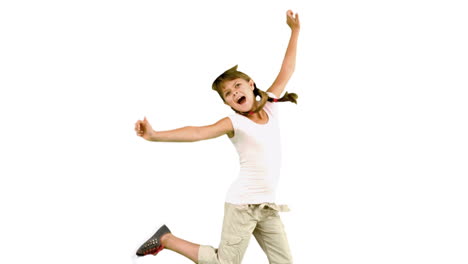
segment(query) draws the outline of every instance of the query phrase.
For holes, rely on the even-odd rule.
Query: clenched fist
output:
[[[151,139],[154,132],[151,125],[150,124],[147,120],[145,116],[144,119],[145,120],[138,120],[135,125],[135,131],[137,132],[137,136],[139,136],[147,140],[149,140]]]
[[[294,12],[293,14],[292,10],[288,10],[286,13],[287,17],[287,23],[290,28],[294,31],[295,30],[299,30],[300,28],[299,14],[298,16],[297,12],[294,17]]]

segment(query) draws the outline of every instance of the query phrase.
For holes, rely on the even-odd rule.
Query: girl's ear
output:
[[[251,79],[249,82],[249,86],[251,90],[254,90],[254,81]]]

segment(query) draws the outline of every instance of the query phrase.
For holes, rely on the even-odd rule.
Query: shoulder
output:
[[[274,116],[276,116],[277,110],[278,112],[276,103],[268,101],[265,105],[264,108],[268,113]],[[268,92],[267,93],[270,98],[274,98],[276,99],[278,98],[274,93]]]
[[[271,87],[266,91],[269,96],[273,98],[280,98],[282,92],[277,89],[276,89],[272,87]]]
[[[211,126],[214,126],[223,130],[224,130],[228,131],[233,130],[233,124],[231,120],[232,119],[228,117],[224,117],[214,124]]]
[[[234,132],[235,128],[234,124],[236,124],[236,121],[232,120],[235,119],[235,118],[231,116],[233,115],[223,118],[213,125],[215,125],[219,127],[219,129],[220,129],[227,134],[230,138],[234,136]]]
[[[280,97],[275,94],[271,92],[266,92],[269,96],[269,97],[277,99],[278,98]]]
[[[215,123],[204,127],[202,127],[204,132],[205,133],[207,138],[212,138],[220,136],[224,134],[225,134],[229,135],[233,133],[233,126],[231,120],[227,117],[221,119]]]

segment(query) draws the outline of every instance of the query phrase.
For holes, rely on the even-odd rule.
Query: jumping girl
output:
[[[295,68],[297,40],[300,28],[299,15],[287,10],[287,24],[291,29],[291,36],[280,72],[270,88],[265,92],[257,88],[253,80],[245,74],[237,70],[236,66],[224,72],[213,82],[212,89],[218,92],[224,103],[232,108],[236,113],[222,119],[211,125],[199,127],[188,126],[168,131],[154,131],[146,118],[136,121],[135,128],[137,135],[149,141],[172,142],[191,142],[215,138],[226,134],[239,152],[240,170],[239,176],[230,187],[225,200],[223,225],[220,246],[216,249],[210,246],[194,244],[174,236],[165,224],[137,250],[136,255],[141,256],[151,254],[155,255],[164,248],[169,249],[185,256],[198,264],[239,264],[242,260],[252,233],[268,257],[269,263],[291,264],[292,259],[285,231],[278,212],[288,211],[287,205],[275,205],[275,193],[279,176],[281,152],[280,145],[277,102],[290,101],[296,103],[297,95],[286,93],[281,97],[286,85],[293,73]]]

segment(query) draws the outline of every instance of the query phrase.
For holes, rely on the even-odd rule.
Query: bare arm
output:
[[[146,118],[142,121],[139,120],[135,125],[135,130],[138,136],[140,136],[149,141],[166,142],[192,142],[209,139],[215,138],[221,136],[225,134],[231,135],[234,130],[230,119],[226,117],[220,120],[214,124],[206,126],[188,126],[172,130],[164,131],[157,131],[153,130]]]
[[[280,71],[277,77],[271,86],[267,91],[272,93],[279,97],[280,97],[284,90],[287,83],[291,77],[295,69],[296,59],[297,42],[299,34],[300,29],[300,25],[298,13],[294,18],[292,10],[287,10],[287,23],[291,29],[291,35],[286,52]]]

